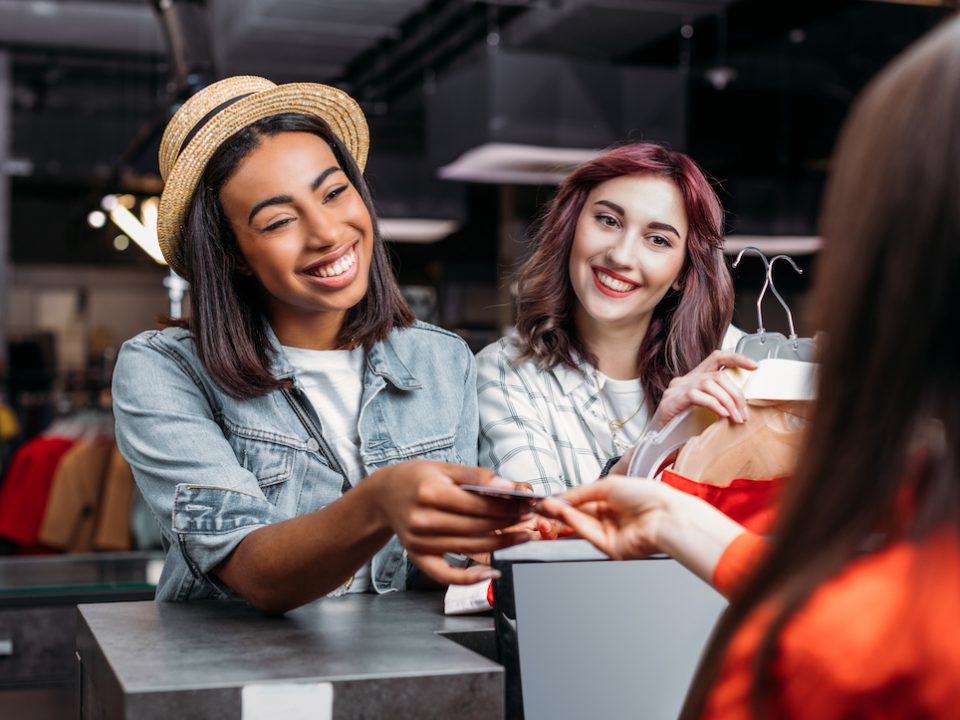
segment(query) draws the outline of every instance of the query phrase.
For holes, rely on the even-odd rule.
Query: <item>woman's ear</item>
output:
[[[679,276],[670,287],[675,291],[680,292],[683,288],[683,281]]]

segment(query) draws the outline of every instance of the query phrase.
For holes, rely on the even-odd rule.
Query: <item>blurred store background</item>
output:
[[[955,0],[827,2],[816,0],[9,0],[0,0],[0,403],[0,461],[6,465],[15,449],[66,417],[109,413],[108,385],[118,345],[171,311],[168,272],[140,247],[151,243],[151,219],[161,187],[155,159],[161,130],[172,111],[196,89],[222,76],[250,72],[279,82],[310,81],[340,85],[360,100],[370,120],[372,140],[368,174],[402,285],[418,315],[462,334],[476,351],[512,323],[510,272],[525,255],[528,227],[564,172],[602,148],[627,139],[659,140],[688,152],[715,178],[727,213],[729,252],[750,244],[795,257],[804,275],[778,265],[777,284],[795,314],[801,334],[806,330],[806,292],[815,269],[818,206],[834,141],[854,96],[886,62],[957,7]],[[737,270],[737,325],[754,330],[762,266],[750,257]],[[767,329],[786,330],[785,315],[770,297],[764,311]]]

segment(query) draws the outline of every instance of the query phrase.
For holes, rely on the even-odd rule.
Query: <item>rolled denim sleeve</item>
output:
[[[555,441],[534,400],[534,393],[508,357],[497,345],[486,349],[477,356],[477,389],[480,421],[479,444],[479,463],[509,480],[529,483],[536,490],[541,490],[549,494],[560,494],[566,490]]]
[[[208,386],[178,351],[159,341],[157,333],[145,333],[123,344],[112,380],[117,444],[132,468],[136,482],[170,544],[178,545],[193,575],[206,577],[211,570],[225,560],[247,534],[260,527],[287,519],[263,494],[253,473],[243,468],[217,422],[218,408]]]

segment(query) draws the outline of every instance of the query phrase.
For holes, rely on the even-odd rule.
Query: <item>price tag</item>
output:
[[[241,720],[331,720],[333,715],[333,685],[329,683],[281,683],[248,684],[242,688],[241,701],[242,705]]]

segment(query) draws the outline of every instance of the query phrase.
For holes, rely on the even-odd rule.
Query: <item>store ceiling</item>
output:
[[[381,123],[385,142],[416,147],[422,140],[422,97],[447,69],[499,48],[556,54],[618,65],[650,64],[689,70],[692,84],[733,78],[731,90],[752,97],[797,95],[846,103],[870,74],[946,12],[950,2],[896,3],[801,0],[503,0],[25,0],[0,0],[0,48],[13,52],[14,154],[34,163],[29,175],[84,174],[83,160],[73,169],[37,150],[73,120],[82,126],[87,120],[111,131],[94,146],[86,173],[98,177],[119,161],[145,123],[159,121],[188,83],[236,73],[262,74],[278,82],[305,80],[336,83],[356,95],[374,121]],[[182,42],[184,68],[173,60],[163,15]]]
[[[196,85],[227,74],[258,73],[279,82],[305,80],[338,84],[362,102],[372,125],[373,151],[425,154],[425,105],[443,77],[500,50],[548,54],[619,68],[639,66],[671,69],[687,78],[687,149],[727,186],[732,217],[750,227],[768,224],[773,231],[802,232],[811,225],[828,156],[839,126],[855,94],[884,63],[956,8],[956,0],[885,2],[871,0],[428,0],[0,0],[0,49],[12,57],[13,155],[14,192],[63,185],[97,185],[125,176],[133,188],[154,178],[157,135],[174,104]],[[170,38],[182,44],[182,53],[170,53]],[[780,220],[770,226],[763,213]]]

